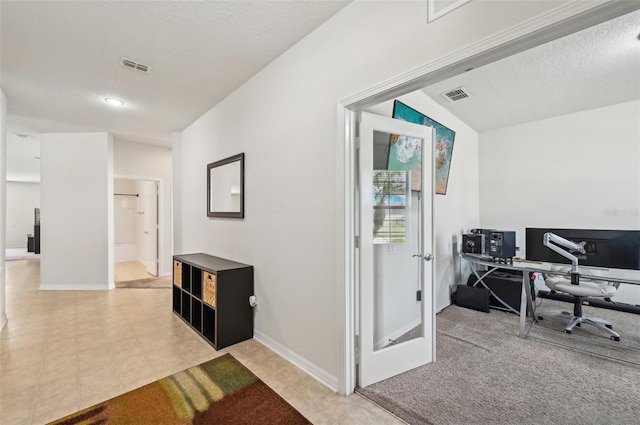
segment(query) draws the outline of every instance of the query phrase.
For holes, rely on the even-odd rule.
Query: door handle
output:
[[[435,257],[432,254],[428,253],[423,257],[425,261],[430,261]],[[422,255],[420,254],[415,254],[411,256],[413,257],[411,258],[418,257],[422,257]]]

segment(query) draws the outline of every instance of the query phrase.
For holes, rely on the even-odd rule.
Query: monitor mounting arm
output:
[[[543,244],[550,249],[568,259],[572,262],[571,279],[571,283],[577,285],[579,282],[578,259],[576,256],[561,248],[560,245],[572,251],[576,251],[583,254],[587,254],[584,248],[585,242],[578,243],[568,240],[548,231],[543,237]]]

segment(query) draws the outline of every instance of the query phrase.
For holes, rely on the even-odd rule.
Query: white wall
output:
[[[6,244],[7,248],[27,248],[27,234],[33,234],[35,221],[34,208],[40,208],[40,184],[27,182],[14,182],[8,181],[6,190],[7,200],[6,204],[7,208],[6,213]]]
[[[7,322],[6,311],[6,294],[5,271],[6,245],[6,160],[7,145],[6,128],[7,101],[4,94],[0,89],[0,331]]]
[[[160,275],[170,275],[172,271],[172,181],[172,154],[171,149],[157,146],[130,142],[116,138],[114,144],[114,177],[141,180],[154,180],[159,182],[159,215],[160,237],[159,243]],[[202,173],[202,178],[206,179],[206,169]],[[206,203],[206,199],[201,207],[203,211]],[[206,188],[201,192],[206,196]]]
[[[171,238],[173,246],[172,254],[184,252],[182,245],[182,208],[180,207],[182,204],[182,177],[179,171],[181,162],[181,141],[182,137],[181,133],[176,132],[172,134],[172,146],[177,147],[177,149],[172,149],[172,163],[174,172],[173,173],[172,186],[177,189],[172,191],[171,208],[172,219]]]
[[[526,227],[585,228],[602,229],[639,229],[640,223],[640,100],[548,119],[482,133],[480,137],[480,215],[482,227],[515,230],[517,234],[517,243],[521,248],[519,255],[524,256],[525,238],[524,231]]]
[[[640,101],[634,101],[481,133],[480,138],[480,227],[515,230],[520,256],[525,257],[525,227],[639,230],[640,226]],[[616,297],[618,301],[640,303],[640,286],[622,287]]]
[[[411,192],[406,216],[407,226],[407,237],[404,243],[373,245],[374,278],[374,348],[380,348],[387,345],[390,340],[395,340],[421,323],[421,302],[416,300],[416,292],[419,288],[419,261],[413,255],[420,252],[419,245],[419,230],[418,226],[419,212],[418,192]]]
[[[66,134],[41,134],[41,289],[101,289],[105,290],[113,287],[113,196],[112,139],[107,133],[70,133]]]
[[[137,207],[139,198],[132,196],[124,196],[121,194],[136,194],[136,180],[116,179],[114,181],[114,262],[137,261],[138,256],[137,249]]]
[[[339,197],[336,106],[337,102],[447,54],[493,35],[558,6],[563,2],[472,2],[431,24],[427,24],[425,1],[364,2],[358,1],[351,4],[264,69],[248,82],[182,132],[181,139],[174,142],[175,173],[181,176],[174,181],[181,200],[175,205],[182,229],[176,229],[175,239],[182,252],[204,252],[254,265],[258,307],[255,318],[256,336],[333,387],[337,387],[339,361],[338,284],[342,271],[338,269],[340,211],[336,211]],[[245,207],[245,220],[207,219],[205,211],[206,197],[206,164],[242,152],[246,153]],[[449,181],[449,194],[439,202],[450,207],[455,216],[474,215],[454,207],[467,205],[452,194],[465,189],[477,175],[464,171]],[[453,238],[465,225],[457,218],[437,236],[438,251],[453,252]],[[435,265],[445,279],[454,279],[456,264],[440,259]],[[462,166],[466,154],[463,147],[454,152],[453,167]]]

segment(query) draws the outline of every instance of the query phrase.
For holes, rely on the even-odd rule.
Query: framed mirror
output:
[[[244,218],[244,153],[239,154],[207,165],[207,217]]]

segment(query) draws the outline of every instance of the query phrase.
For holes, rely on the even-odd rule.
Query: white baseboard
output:
[[[330,374],[286,347],[260,332],[256,330],[254,332],[254,338],[261,343],[282,357],[298,367],[333,391],[338,392],[338,378]]]
[[[105,284],[41,284],[39,288],[41,290],[64,290],[79,291],[81,290],[104,291],[112,289],[116,286],[112,284],[103,285]]]

